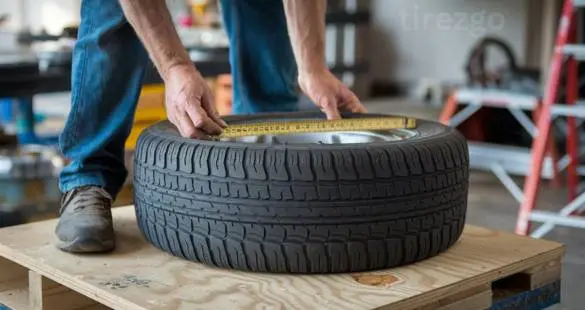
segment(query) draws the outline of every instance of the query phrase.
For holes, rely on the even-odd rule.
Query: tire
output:
[[[405,140],[377,142],[365,144],[301,144],[273,145],[195,140],[182,138],[174,126],[165,120],[148,128],[139,136],[135,159],[134,194],[138,224],[145,238],[155,246],[178,257],[219,267],[262,272],[287,273],[331,273],[354,272],[394,267],[426,259],[447,250],[459,239],[465,223],[468,188],[468,150],[465,138],[456,130],[431,121],[417,120],[416,136]],[[227,123],[250,122],[264,119],[287,118],[323,118],[319,112],[225,117]],[[343,117],[364,117],[372,114],[350,114]]]

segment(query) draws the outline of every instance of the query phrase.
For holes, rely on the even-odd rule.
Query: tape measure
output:
[[[370,118],[353,118],[334,120],[308,120],[272,121],[229,125],[218,138],[229,138],[249,136],[272,135],[280,135],[304,133],[343,131],[358,131],[379,130],[402,129],[409,129],[416,128],[416,122],[414,118],[402,117],[372,117]]]

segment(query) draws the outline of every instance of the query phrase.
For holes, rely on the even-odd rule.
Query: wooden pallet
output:
[[[555,303],[559,300],[561,264],[564,248],[561,244],[470,226],[466,227],[463,237],[453,248],[439,256],[405,267],[365,273],[329,275],[270,275],[218,269],[175,258],[147,244],[138,230],[132,207],[120,207],[114,212],[118,243],[117,251],[108,255],[73,255],[57,251],[52,243],[55,220],[47,221],[0,229],[0,302],[14,309],[249,309],[390,309],[396,310],[426,309],[519,309],[536,304],[542,305]]]

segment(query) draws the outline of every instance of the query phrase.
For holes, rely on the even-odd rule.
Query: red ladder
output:
[[[541,237],[557,225],[580,228],[585,228],[585,219],[574,215],[585,203],[585,193],[577,194],[579,178],[578,172],[579,157],[578,136],[576,118],[585,118],[585,104],[577,104],[578,91],[577,74],[577,60],[585,60],[585,45],[576,45],[576,7],[585,7],[585,0],[565,0],[556,40],[555,47],[541,109],[537,124],[538,134],[533,140],[531,155],[532,168],[525,181],[523,198],[517,219],[516,234],[527,235],[531,228],[531,222],[539,222],[544,223],[530,235],[534,237]],[[560,116],[567,117],[567,153],[570,159],[567,171],[567,182],[571,202],[557,213],[535,210],[535,207],[541,179],[540,177],[553,118]],[[565,59],[568,55],[566,71],[567,76],[566,85],[566,104],[555,104],[559,88],[562,69]]]

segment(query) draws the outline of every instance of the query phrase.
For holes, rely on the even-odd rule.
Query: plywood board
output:
[[[508,233],[492,231],[468,225],[460,241],[448,251],[439,256],[413,265],[387,270],[356,274],[320,275],[275,275],[222,270],[172,257],[145,242],[136,225],[133,207],[121,207],[114,210],[118,247],[114,253],[97,255],[74,255],[61,252],[54,247],[52,238],[56,220],[0,229],[0,255],[14,261],[40,274],[77,291],[107,306],[118,309],[240,309],[280,308],[292,309],[375,309],[390,306],[395,310],[420,308],[444,297],[487,284],[497,279],[529,269],[559,258],[564,254],[564,247],[558,243],[527,238]]]

